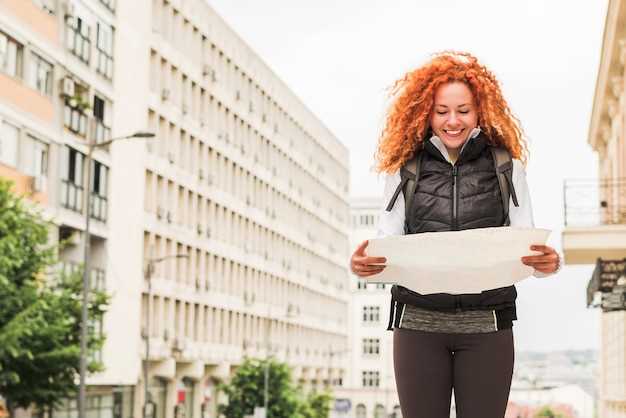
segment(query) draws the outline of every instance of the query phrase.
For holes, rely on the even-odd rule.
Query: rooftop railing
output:
[[[565,180],[563,189],[564,200],[564,218],[565,226],[591,226],[621,224],[626,224],[626,177],[616,179],[599,179]]]

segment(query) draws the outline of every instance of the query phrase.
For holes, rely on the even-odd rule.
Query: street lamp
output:
[[[90,247],[90,223],[91,207],[90,203],[91,183],[91,166],[93,149],[107,146],[115,141],[133,138],[151,138],[156,137],[154,133],[142,131],[138,131],[133,134],[109,139],[105,141],[97,142],[94,138],[86,142],[87,147],[86,168],[84,178],[85,190],[83,198],[83,206],[85,209],[85,229],[83,271],[82,296],[81,323],[80,346],[80,367],[79,371],[80,375],[78,404],[79,410],[79,418],[86,418],[86,386],[87,356],[87,334],[88,312],[89,281],[90,259],[89,255]]]
[[[145,335],[146,343],[144,370],[144,395],[143,418],[148,418],[153,415],[149,414],[149,404],[148,375],[148,365],[150,353],[150,324],[151,302],[151,293],[152,287],[151,280],[155,269],[155,265],[165,260],[179,258],[189,258],[188,254],[176,254],[157,258],[151,258],[147,260],[147,264],[145,272],[145,279],[147,280],[148,288],[147,296],[146,317]]]

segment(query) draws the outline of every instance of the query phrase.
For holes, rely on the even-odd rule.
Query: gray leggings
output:
[[[506,410],[513,370],[514,358],[514,349],[512,328],[491,333],[473,334],[459,334],[437,333],[403,329],[394,329],[394,363],[396,382],[403,418],[449,418],[452,388],[454,388],[457,418],[503,418]]]

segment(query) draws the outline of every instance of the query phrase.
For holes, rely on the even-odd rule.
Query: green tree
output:
[[[80,271],[70,275],[55,273],[57,263],[56,254],[58,249],[48,243],[48,224],[20,198],[16,197],[10,190],[10,183],[0,179],[0,301],[0,395],[5,399],[10,415],[18,407],[26,408],[33,405],[42,408],[52,407],[65,398],[75,395],[77,390],[76,382],[80,361],[80,329],[82,280]],[[100,320],[109,298],[101,292],[93,292],[90,301],[89,312],[91,320]],[[102,347],[103,338],[90,338],[88,347],[91,354]],[[101,370],[102,365],[92,360],[89,365],[89,371]]]
[[[566,418],[564,414],[554,412],[549,406],[544,406],[535,414],[535,418]]]
[[[293,383],[289,366],[272,359],[266,360],[246,359],[238,369],[229,383],[222,384],[219,388],[228,398],[227,403],[219,405],[219,412],[229,418],[241,418],[254,413],[254,408],[264,406],[264,391],[265,365],[269,367],[268,392],[268,418],[327,418],[330,408],[331,395],[326,392],[320,393],[312,392],[307,394]]]

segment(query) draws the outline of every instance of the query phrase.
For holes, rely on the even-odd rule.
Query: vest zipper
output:
[[[458,173],[456,164],[452,166],[453,188],[453,197],[452,195],[453,200],[452,211],[453,209],[452,218],[452,230],[457,230],[458,228],[457,222],[458,210],[458,200],[457,179]]]

